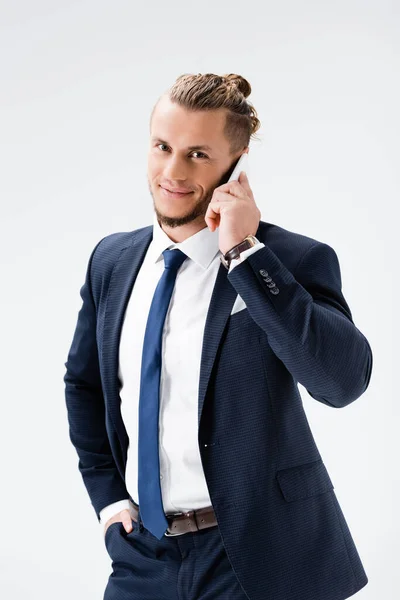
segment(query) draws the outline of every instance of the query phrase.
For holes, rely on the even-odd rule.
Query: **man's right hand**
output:
[[[129,509],[125,509],[113,515],[105,524],[104,529],[104,537],[108,528],[112,523],[117,522],[122,522],[125,529],[128,534],[133,530],[132,523],[132,518]]]

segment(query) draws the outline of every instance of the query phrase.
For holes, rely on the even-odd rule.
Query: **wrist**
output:
[[[231,260],[240,258],[240,253],[260,243],[258,239],[254,235],[250,234],[245,237],[242,241],[234,246],[224,254],[220,258],[221,261],[227,269],[229,269]]]

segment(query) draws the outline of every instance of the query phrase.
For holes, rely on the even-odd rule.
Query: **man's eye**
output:
[[[199,154],[203,156],[201,157],[208,158],[205,154],[199,151],[193,151],[192,154]],[[164,144],[158,144],[157,147],[163,146],[167,148],[168,147]]]

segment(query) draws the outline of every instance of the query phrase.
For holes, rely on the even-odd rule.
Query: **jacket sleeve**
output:
[[[292,274],[267,245],[247,258],[243,263],[235,267],[228,275],[229,280],[246,304],[250,315],[264,332],[272,349],[297,381],[304,386],[313,398],[332,407],[344,407],[362,395],[368,387],[371,375],[373,358],[371,348],[367,340],[354,324],[350,309],[342,293],[340,268],[336,252],[326,243],[316,242],[303,254]]]
[[[129,495],[113,458],[105,423],[105,406],[101,381],[96,338],[96,310],[91,288],[90,270],[94,254],[102,240],[99,241],[91,253],[88,264],[84,283],[80,290],[82,301],[72,342],[65,364],[66,372],[64,376],[65,388],[65,398],[68,416],[70,439],[77,452],[79,458],[78,467],[100,523],[100,510],[107,505],[123,499],[128,499]]]

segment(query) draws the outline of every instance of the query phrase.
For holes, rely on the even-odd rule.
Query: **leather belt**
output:
[[[212,506],[211,506],[185,512],[167,513],[165,515],[168,522],[168,527],[165,536],[170,537],[180,535],[191,532],[195,532],[200,530],[215,526],[218,524],[214,510]],[[139,506],[132,501],[132,511],[134,516],[134,520],[137,522],[139,515]]]

